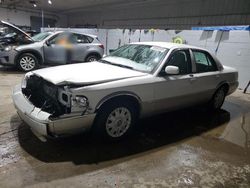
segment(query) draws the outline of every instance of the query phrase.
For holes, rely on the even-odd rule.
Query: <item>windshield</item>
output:
[[[138,71],[150,73],[155,70],[155,69],[159,64],[165,56],[168,51],[168,49],[156,46],[144,45],[134,44],[130,44],[121,47],[114,51],[108,56],[102,59],[105,61],[115,65],[120,66],[127,68],[133,69]]]
[[[38,34],[33,36],[32,39],[37,42],[41,41],[48,37],[48,36],[52,34],[51,32],[42,32],[44,33],[40,33]]]

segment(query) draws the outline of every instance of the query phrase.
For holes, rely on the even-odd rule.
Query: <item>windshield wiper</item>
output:
[[[99,60],[99,62],[108,64],[121,67],[123,68],[127,68],[133,70],[134,70],[134,68],[130,66],[119,64],[114,63],[104,60]]]

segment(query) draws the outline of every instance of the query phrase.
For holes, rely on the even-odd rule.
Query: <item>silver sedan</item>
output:
[[[43,69],[27,73],[21,85],[16,86],[13,93],[13,100],[19,115],[31,128],[36,135],[43,140],[49,136],[60,136],[73,134],[92,129],[97,136],[112,140],[117,140],[122,138],[129,134],[133,128],[138,118],[149,116],[194,105],[205,104],[210,109],[219,109],[222,105],[226,96],[235,91],[238,85],[238,72],[234,69],[229,67],[223,66],[217,58],[204,49],[192,46],[160,42],[146,42],[126,45],[121,47],[99,61],[90,63],[60,66],[51,68]]]

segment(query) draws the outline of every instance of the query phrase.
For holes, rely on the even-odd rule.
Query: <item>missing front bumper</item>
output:
[[[32,104],[28,100],[23,94],[21,90],[21,85],[18,85],[14,88],[12,97],[14,104],[21,119],[28,124],[31,129],[38,138],[43,141],[46,141],[46,137],[53,136],[62,136],[76,134],[85,131],[90,128],[94,121],[96,114],[78,115],[66,118],[58,118],[54,120],[50,120],[51,114],[43,111],[39,108],[37,108]]]

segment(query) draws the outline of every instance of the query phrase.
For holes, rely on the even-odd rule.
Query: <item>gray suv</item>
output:
[[[0,65],[8,65],[17,66],[21,70],[26,72],[37,68],[42,65],[61,65],[71,63],[88,62],[98,60],[103,56],[104,52],[104,46],[100,42],[96,36],[92,35],[66,31],[47,32],[41,33],[31,37],[23,31],[15,26],[6,22],[2,21],[0,23]]]

